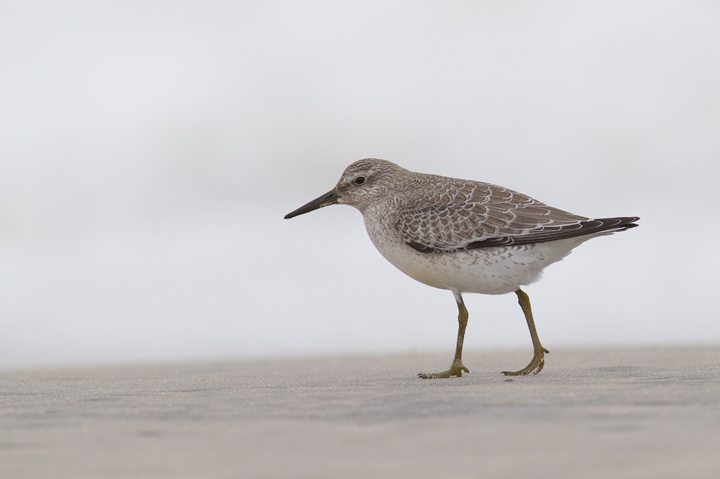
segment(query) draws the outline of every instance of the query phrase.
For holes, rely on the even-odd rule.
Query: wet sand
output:
[[[410,354],[394,356],[340,357],[34,370],[0,371],[0,478],[152,478],[159,477],[278,478],[641,478],[720,478],[720,346],[552,350],[540,375],[508,379],[498,371],[523,367],[530,358],[531,351],[467,352],[464,358],[471,375],[443,380],[419,380],[415,373],[445,370],[451,359],[449,354]]]

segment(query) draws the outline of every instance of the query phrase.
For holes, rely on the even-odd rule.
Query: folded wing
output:
[[[502,246],[519,245],[552,241],[604,232],[619,231],[637,226],[638,217],[627,217],[592,219],[572,214],[549,206],[520,193],[495,185],[454,179],[452,184],[432,198],[410,201],[399,211],[395,224],[404,242],[409,246],[421,252],[438,253]]]

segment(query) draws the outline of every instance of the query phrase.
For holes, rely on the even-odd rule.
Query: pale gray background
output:
[[[417,283],[398,272],[372,248],[358,212],[340,205],[284,222],[283,215],[331,188],[349,162],[364,157],[382,157],[414,170],[487,181],[514,188],[560,208],[588,216],[641,215],[641,228],[586,244],[546,272],[545,280],[526,289],[532,299],[541,339],[546,347],[589,345],[711,343],[720,341],[716,275],[720,266],[717,197],[720,153],[720,4],[711,1],[641,2],[176,2],[21,2],[2,2],[0,20],[0,367],[109,362],[425,350],[443,350],[451,357],[457,328],[453,295]],[[496,297],[468,295],[467,348],[532,347],[515,295]]]

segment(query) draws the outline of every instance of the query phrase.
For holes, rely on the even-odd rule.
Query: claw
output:
[[[528,365],[524,368],[518,371],[503,371],[502,374],[509,376],[524,376],[530,374],[530,373],[537,374],[543,369],[544,365],[544,354],[549,354],[549,350],[543,348],[535,351],[532,359]]]
[[[437,373],[419,373],[418,377],[422,379],[430,379],[455,377],[462,377],[462,373],[464,372],[469,374],[469,370],[465,366],[461,364],[461,365],[452,367],[448,370],[443,372]]]

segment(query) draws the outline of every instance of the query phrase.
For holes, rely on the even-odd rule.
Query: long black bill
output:
[[[284,219],[289,219],[315,210],[320,208],[338,203],[339,196],[334,189],[329,192],[315,199],[285,216]]]

